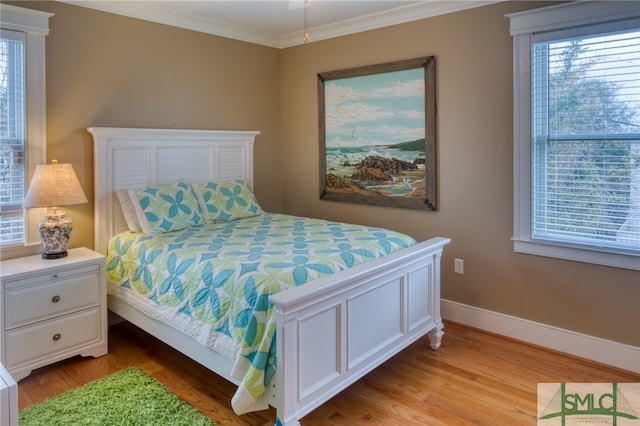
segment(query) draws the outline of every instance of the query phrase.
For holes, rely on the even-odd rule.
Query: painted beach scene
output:
[[[416,198],[425,198],[425,96],[424,67],[325,81],[325,143],[326,191],[335,193]]]

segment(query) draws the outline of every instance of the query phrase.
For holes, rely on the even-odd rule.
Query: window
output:
[[[0,36],[0,135],[2,142],[0,149],[0,206],[2,213],[2,219],[0,225],[0,238],[3,243],[23,242],[25,240],[24,219],[22,204],[26,179],[24,163],[25,157],[25,96],[24,72],[25,64],[24,51],[26,38],[24,33],[2,29]]]
[[[14,247],[19,248],[31,242],[38,241],[37,233],[30,226],[30,214],[26,214],[22,206],[29,174],[38,163],[43,163],[45,159],[45,90],[44,86],[45,48],[44,38],[48,31],[48,19],[52,14],[2,4],[0,12],[1,22],[0,47],[0,242],[3,252]]]
[[[509,15],[514,43],[514,89],[515,185],[514,250],[521,252],[640,270],[640,9],[636,2],[576,2]]]

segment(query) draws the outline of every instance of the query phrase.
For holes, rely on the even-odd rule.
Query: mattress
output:
[[[130,232],[119,234],[110,240],[107,260],[108,294],[122,299],[147,315],[174,327],[231,360],[234,366],[232,376],[241,383],[231,403],[237,414],[265,408],[265,389],[275,372],[276,359],[274,306],[268,301],[270,295],[355,266],[415,244],[414,238],[390,230],[279,214],[264,213],[257,216],[226,222],[202,225],[154,236]]]

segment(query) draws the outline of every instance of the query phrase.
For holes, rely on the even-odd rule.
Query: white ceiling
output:
[[[186,1],[144,0],[127,1],[117,0],[60,0],[67,3],[136,18],[278,48],[285,48],[303,43],[304,13],[303,0],[206,0]],[[412,21],[494,3],[502,0],[310,0],[307,9],[307,24],[311,42],[339,36]]]

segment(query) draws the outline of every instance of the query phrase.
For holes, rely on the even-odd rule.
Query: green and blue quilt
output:
[[[153,236],[129,232],[118,235],[110,241],[107,268],[110,294],[122,298],[148,315],[173,326],[230,359],[235,364],[231,375],[241,383],[231,403],[237,414],[267,408],[265,390],[275,371],[276,359],[274,306],[268,301],[270,295],[343,270],[415,244],[415,240],[405,235],[384,229],[285,215],[265,213],[261,215],[229,222],[206,224]]]

